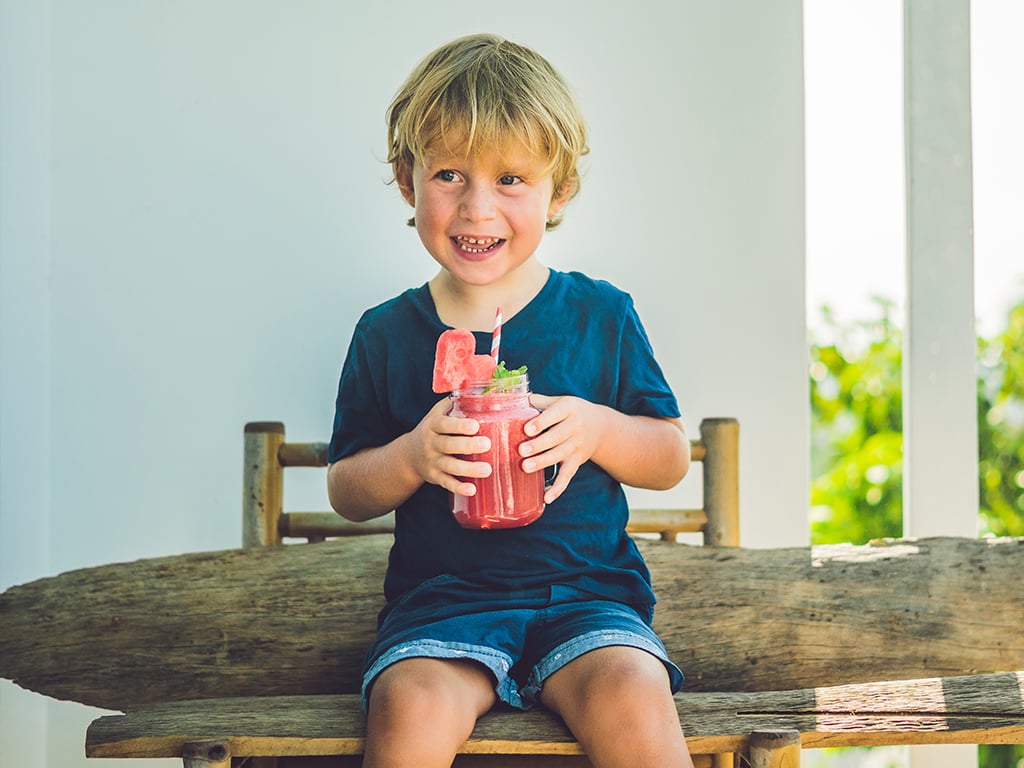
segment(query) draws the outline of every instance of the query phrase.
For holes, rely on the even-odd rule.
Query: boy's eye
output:
[[[456,181],[458,177],[455,171],[449,169],[445,169],[437,172],[437,177],[443,181],[451,182]]]
[[[511,174],[507,174],[499,177],[498,183],[501,185],[513,185],[522,181],[521,177],[516,176]]]

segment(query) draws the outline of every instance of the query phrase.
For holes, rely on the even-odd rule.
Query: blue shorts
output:
[[[365,711],[372,682],[382,670],[400,660],[417,657],[473,660],[483,665],[493,673],[498,699],[514,708],[527,709],[533,706],[546,679],[569,662],[598,647],[629,646],[645,650],[660,659],[666,667],[672,692],[680,690],[684,675],[668,658],[665,648],[645,618],[634,608],[562,585],[525,591],[499,592],[468,584],[453,576],[442,575],[419,585],[383,611],[375,643],[368,653],[362,683],[362,702]]]

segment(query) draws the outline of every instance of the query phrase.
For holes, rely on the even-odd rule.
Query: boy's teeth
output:
[[[468,250],[479,252],[487,249],[499,242],[500,238],[486,238],[464,237],[457,237],[459,243]]]

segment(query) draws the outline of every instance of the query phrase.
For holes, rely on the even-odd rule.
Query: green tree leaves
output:
[[[877,538],[900,536],[902,529],[902,334],[892,319],[893,303],[878,299],[874,300],[881,316],[871,321],[842,326],[826,308],[822,310],[822,321],[810,346],[812,465],[811,501],[812,513],[812,539],[813,543],[865,542]]]
[[[978,420],[980,452],[979,469],[979,496],[983,530],[998,535],[1024,536],[1024,300],[1010,311],[1006,329],[991,339],[979,339]]]
[[[811,521],[813,543],[865,542],[875,538],[900,536],[902,527],[902,332],[893,318],[893,304],[883,299],[875,299],[878,317],[849,325],[838,322],[828,309],[823,307],[821,321],[810,341],[810,379],[812,440]],[[1024,535],[1024,300],[1010,311],[1005,330],[988,339],[978,339],[979,512],[983,530],[998,535]]]

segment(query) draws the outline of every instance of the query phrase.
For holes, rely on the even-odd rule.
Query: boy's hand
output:
[[[545,493],[545,503],[550,504],[561,495],[581,465],[590,459],[596,451],[605,427],[606,409],[577,397],[567,396],[555,397],[531,394],[531,402],[543,412],[525,425],[525,431],[529,439],[520,445],[520,455],[524,457],[523,469],[528,472],[539,471],[559,463],[557,475],[553,484]]]
[[[479,425],[475,420],[445,415],[451,404],[447,398],[438,402],[409,434],[407,444],[407,459],[419,476],[426,482],[438,485],[456,494],[470,496],[475,494],[476,488],[472,483],[461,481],[459,477],[487,477],[492,473],[489,463],[468,461],[457,458],[457,454],[475,454],[490,450],[489,438],[475,435],[479,430]]]

